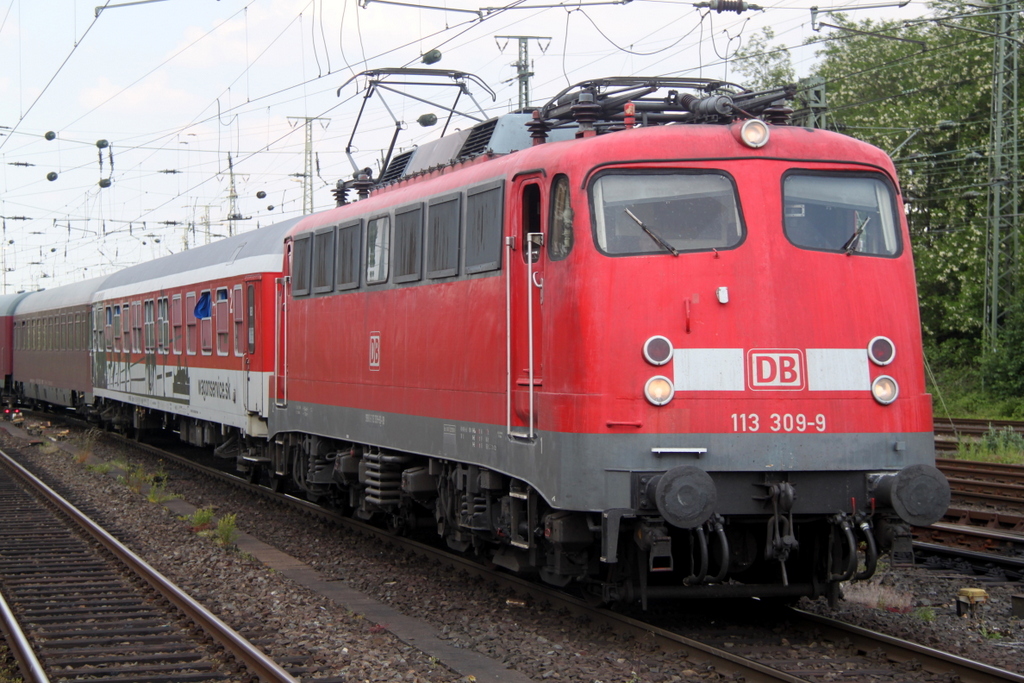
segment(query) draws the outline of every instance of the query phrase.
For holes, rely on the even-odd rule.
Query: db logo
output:
[[[800,390],[805,387],[802,352],[798,350],[766,349],[753,349],[748,351],[748,379],[749,387],[753,390]]]
[[[369,366],[371,371],[378,371],[380,368],[381,339],[380,332],[371,332],[369,342]]]

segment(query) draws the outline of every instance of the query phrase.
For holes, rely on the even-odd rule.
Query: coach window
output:
[[[296,237],[293,242],[291,288],[293,296],[304,296],[310,294],[310,267],[312,235],[308,233]]]
[[[334,278],[335,253],[334,246],[335,230],[333,226],[315,231],[313,241],[313,270],[312,289],[313,293],[325,293],[333,290]],[[241,346],[236,346],[236,351],[240,352]]]
[[[590,189],[596,241],[601,251],[610,255],[643,254],[672,254],[689,251],[708,251],[734,248],[742,242],[744,234],[735,185],[727,174],[715,171],[621,172],[604,173],[592,182]]]
[[[814,250],[887,257],[897,256],[901,251],[893,187],[885,177],[877,174],[790,172],[783,178],[784,228],[787,238],[796,246]]]
[[[200,347],[203,355],[212,355],[213,351],[213,328],[211,294],[210,290],[205,290],[200,293],[199,301],[196,306],[196,316],[199,320],[200,336]]]
[[[154,300],[147,300],[143,302],[144,318],[144,352],[151,353],[155,351],[155,304]]]
[[[172,296],[171,303],[171,322],[172,334],[171,339],[172,341],[173,353],[178,354],[182,354],[182,298],[180,294]]]
[[[168,297],[162,297],[157,300],[157,322],[158,350],[164,354],[168,354],[170,350],[169,331],[169,322]]]
[[[229,351],[230,322],[229,317],[229,297],[227,288],[221,288],[216,291],[216,304],[215,308],[217,335],[217,351],[218,355],[228,355]]]
[[[422,206],[418,206],[396,212],[395,217],[393,256],[394,282],[400,283],[417,281],[421,279],[422,245]]]
[[[243,305],[242,294],[242,285],[236,285],[232,291],[232,300],[231,304],[233,324],[234,352],[236,356],[244,356],[245,344],[244,332],[245,334],[244,319],[245,309]],[[332,262],[334,256],[332,251],[330,258]]]
[[[197,350],[197,320],[195,312],[196,304],[196,295],[193,291],[186,294],[185,314],[186,328],[186,351],[188,355],[195,355]]]
[[[132,311],[132,350],[136,353],[141,353],[143,349],[143,317],[142,312],[143,306],[141,301],[137,301],[131,303]]]
[[[566,258],[571,251],[574,242],[573,223],[573,212],[570,202],[570,188],[567,176],[559,174],[555,177],[552,184],[551,197],[551,211],[548,246],[549,257],[553,260],[560,260]]]
[[[113,307],[113,350],[118,353],[121,349],[122,323],[121,308],[120,304]]]
[[[428,209],[427,254],[427,277],[432,278],[450,277],[458,274],[458,263],[460,243],[460,195],[439,198],[431,202]]]
[[[255,287],[252,283],[247,285],[246,297],[248,349],[248,354],[254,354],[256,350],[256,340],[255,329],[256,321],[255,298]]]
[[[368,284],[387,282],[388,274],[390,235],[390,221],[389,216],[382,216],[369,221],[367,225],[367,253],[366,280]]]
[[[469,274],[499,269],[501,264],[501,249],[503,229],[503,181],[471,189],[467,192],[466,203],[465,272]]]
[[[121,324],[122,328],[123,348],[124,352],[131,352],[133,348],[133,343],[138,343],[133,340],[133,335],[131,315],[131,302],[125,302],[122,306],[122,319]]]
[[[362,225],[361,220],[351,224],[340,226],[337,231],[336,287],[338,291],[353,289],[359,287],[359,260],[361,252],[361,232]]]
[[[113,337],[113,309],[111,306],[107,306],[105,310],[106,318],[104,333],[105,344],[104,345],[106,350],[109,351],[112,349]]]

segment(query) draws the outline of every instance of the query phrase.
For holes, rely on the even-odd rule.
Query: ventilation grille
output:
[[[498,122],[497,118],[481,123],[474,127],[462,147],[457,158],[462,159],[472,157],[481,154],[489,148],[492,135]]]
[[[398,180],[402,177],[416,149],[413,149],[399,154],[393,157],[381,178],[378,184],[384,184]]]

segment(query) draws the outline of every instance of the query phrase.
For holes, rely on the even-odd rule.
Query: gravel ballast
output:
[[[428,565],[422,558],[379,543],[167,464],[168,490],[198,507],[213,506],[219,514],[236,513],[239,528],[312,566],[327,579],[341,582],[435,626],[451,644],[490,656],[533,679],[581,682],[719,680],[721,676],[687,660],[684,654],[657,653],[647,643],[618,636],[542,606],[526,605],[482,580],[473,579],[448,568]],[[91,471],[51,445],[32,451],[2,431],[4,445],[23,447],[28,467],[46,472],[48,482],[112,531],[131,548],[273,656],[307,667],[302,678],[329,677],[354,681],[455,681],[467,678],[391,636],[385,624],[372,623],[297,585],[236,551],[224,549],[190,531],[186,523],[110,478]],[[911,569],[883,568],[869,586],[847,586],[848,599],[831,611],[823,601],[802,601],[803,608],[1024,674],[1024,630],[1020,620],[1010,616],[1010,595],[1024,592],[1023,584],[989,581],[947,570],[933,571],[919,566]],[[954,599],[961,587],[984,587],[990,599],[974,618],[957,618]],[[99,439],[93,449],[99,457],[131,459]],[[689,635],[700,640],[699,628]]]

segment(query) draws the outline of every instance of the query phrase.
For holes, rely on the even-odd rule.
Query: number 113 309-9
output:
[[[822,414],[811,415],[783,413],[773,413],[765,417],[755,413],[735,413],[731,415],[732,427],[733,432],[757,432],[761,431],[784,432],[803,432],[810,431],[825,432],[827,428],[826,416]]]

